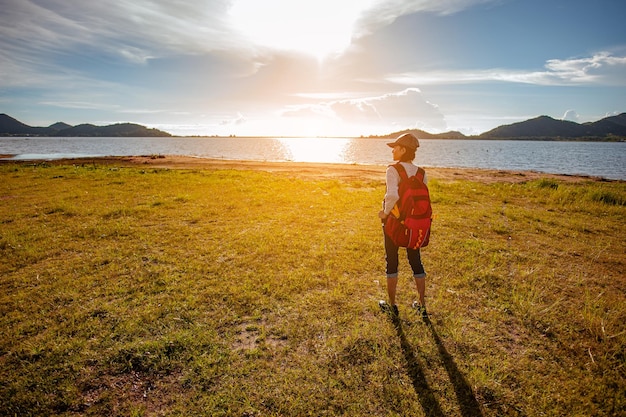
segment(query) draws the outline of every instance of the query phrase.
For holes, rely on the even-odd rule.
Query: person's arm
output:
[[[384,199],[383,209],[379,213],[379,217],[384,220],[389,214],[398,200],[399,200],[399,182],[400,178],[398,172],[393,166],[388,166],[386,173],[386,193]]]

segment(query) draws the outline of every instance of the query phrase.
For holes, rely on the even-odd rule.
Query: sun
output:
[[[232,24],[235,30],[245,35],[253,43],[267,47],[282,50],[295,51],[315,56],[320,60],[331,54],[342,52],[350,45],[355,24],[361,14],[372,2],[367,0],[318,0],[314,1],[308,0],[236,0],[229,12]]]

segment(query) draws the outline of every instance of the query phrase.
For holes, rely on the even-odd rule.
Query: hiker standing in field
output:
[[[398,315],[398,308],[396,304],[396,291],[398,279],[399,248],[387,234],[383,232],[386,257],[386,269],[388,302],[381,300],[378,304],[383,311]],[[386,144],[392,148],[393,160],[400,163],[409,177],[416,175],[418,168],[413,162],[416,150],[419,146],[419,141],[414,135],[407,133],[398,137],[396,142]],[[425,280],[426,274],[421,261],[420,249],[406,248],[407,257],[412,270],[417,291],[419,295],[419,301],[414,301],[412,306],[423,317],[427,316],[425,304]],[[383,227],[394,207],[400,198],[399,191],[400,175],[395,166],[389,165],[386,171],[386,191],[383,203],[383,209],[378,214],[383,223]],[[425,172],[423,182],[427,182]]]

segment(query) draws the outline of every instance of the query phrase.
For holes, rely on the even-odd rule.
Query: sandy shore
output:
[[[157,157],[144,156],[65,159],[45,161],[48,164],[92,164],[118,166],[147,166],[157,168],[182,169],[233,169],[288,173],[299,177],[318,178],[334,178],[380,180],[384,180],[385,166],[373,165],[360,165],[317,163],[248,161],[200,158],[195,157],[166,155]],[[432,168],[426,168],[429,178],[445,181],[468,180],[486,183],[501,182],[520,182],[544,178],[570,182],[587,181],[607,181],[597,177],[551,174],[529,171],[490,170],[467,168]],[[0,163],[38,163],[43,161],[18,161],[6,159],[10,155],[0,155]]]

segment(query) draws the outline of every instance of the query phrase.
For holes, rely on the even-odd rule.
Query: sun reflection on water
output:
[[[346,163],[346,149],[350,146],[351,139],[347,138],[281,138],[278,139],[287,151],[287,160],[295,162],[309,162],[332,163]]]

